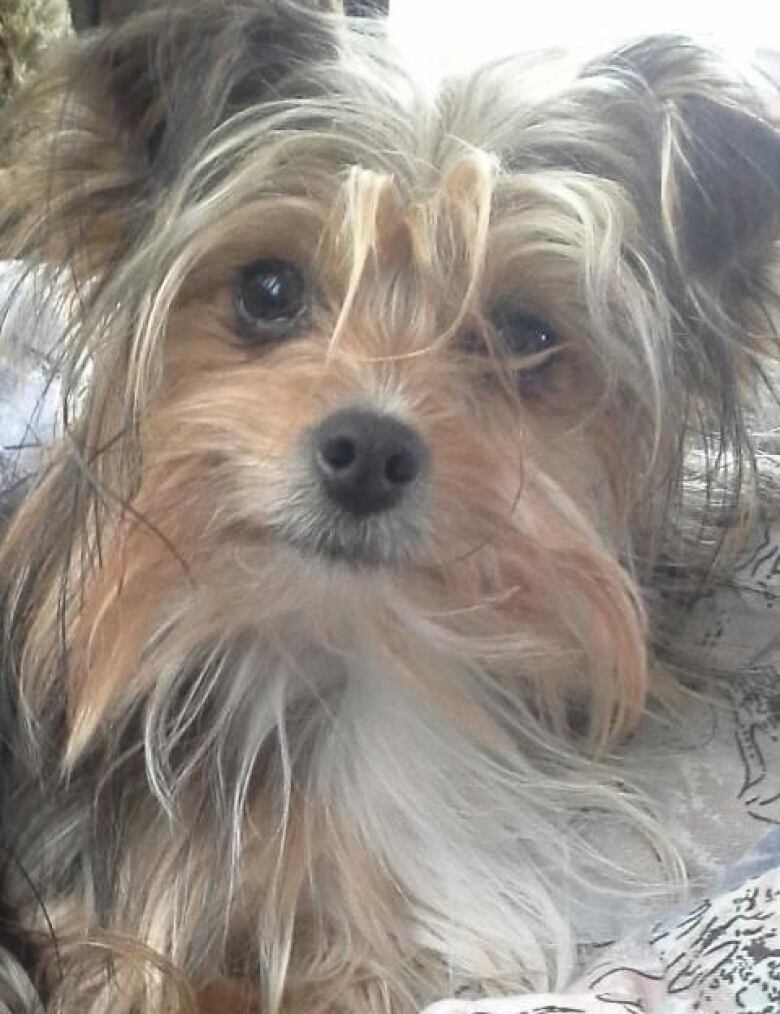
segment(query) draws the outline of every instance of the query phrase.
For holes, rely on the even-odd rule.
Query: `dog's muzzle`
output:
[[[274,529],[300,551],[355,566],[398,565],[415,554],[427,530],[425,505],[430,456],[424,441],[416,430],[393,415],[351,406],[328,415],[307,433],[300,448],[302,460],[296,470],[298,478],[283,515],[274,519]]]

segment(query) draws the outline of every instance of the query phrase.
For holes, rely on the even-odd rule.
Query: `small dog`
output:
[[[609,905],[674,880],[676,850],[643,801],[622,783],[614,753],[652,700],[675,706],[683,648],[675,624],[686,592],[719,574],[762,501],[749,411],[779,352],[780,137],[766,82],[741,80],[712,52],[682,38],[650,38],[589,62],[552,54],[506,60],[424,96],[378,32],[315,0],[153,0],[105,30],[64,46],[36,82],[11,105],[2,128],[8,163],[1,221],[5,254],[46,273],[50,299],[69,299],[55,370],[62,385],[61,432],[9,520],[0,548],[5,754],[2,998],[15,1010],[84,1014],[170,1014],[183,1011],[405,1014],[458,989],[513,992],[550,987],[569,976],[579,941],[570,914],[582,888]],[[658,885],[600,855],[585,820],[632,824],[661,856]]]

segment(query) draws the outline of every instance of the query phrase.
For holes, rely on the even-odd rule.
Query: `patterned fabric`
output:
[[[23,270],[19,264],[0,261],[0,489],[7,491],[20,482],[37,466],[42,448],[51,442],[54,433],[59,386],[52,369],[52,353],[63,327],[63,319],[52,307],[52,300],[43,297],[46,284],[38,275]]]
[[[446,1000],[426,1008],[426,1014],[742,1014],[776,1014],[780,1009],[780,870],[774,869],[744,881],[739,887],[699,902],[682,916],[659,923],[646,936],[638,936],[616,946],[567,991],[561,993],[474,1001]],[[771,844],[772,862],[780,861],[780,836],[773,832]]]

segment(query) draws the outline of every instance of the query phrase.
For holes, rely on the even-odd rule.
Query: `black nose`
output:
[[[314,431],[313,444],[315,463],[321,482],[329,497],[342,509],[357,517],[387,511],[397,505],[419,480],[426,467],[427,453],[423,440],[412,428],[392,416],[359,409],[345,409],[328,416]]]

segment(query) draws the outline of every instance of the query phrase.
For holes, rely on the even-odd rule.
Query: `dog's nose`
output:
[[[425,471],[428,455],[422,439],[414,429],[392,416],[361,409],[345,409],[334,413],[323,420],[313,433],[314,458],[320,481],[330,499],[342,509],[357,517],[383,512],[395,507],[417,484]]]

